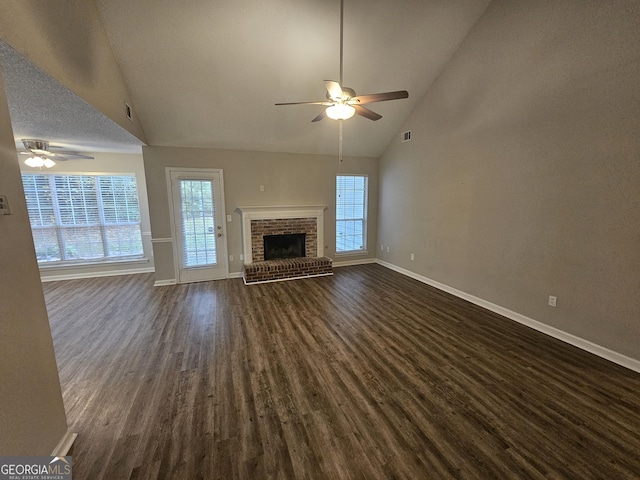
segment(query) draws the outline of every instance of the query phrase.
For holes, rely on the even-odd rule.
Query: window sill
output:
[[[363,255],[368,255],[370,251],[366,250],[359,250],[355,251],[341,252],[336,252],[335,256],[338,257],[345,257]]]
[[[143,258],[127,259],[120,260],[98,261],[92,262],[88,261],[80,262],[56,262],[55,264],[39,263],[38,266],[41,271],[46,271],[65,270],[75,268],[85,268],[100,267],[120,265],[138,265],[149,264],[149,259],[144,257]]]

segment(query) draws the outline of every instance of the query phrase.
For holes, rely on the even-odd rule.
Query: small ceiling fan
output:
[[[22,141],[26,151],[18,152],[22,155],[30,155],[25,161],[25,165],[35,168],[39,168],[43,167],[50,168],[54,166],[56,161],[64,161],[72,159],[94,159],[94,157],[77,153],[72,151],[60,150],[54,153],[48,149],[59,149],[63,147],[50,146],[48,141],[33,139],[23,139]]]
[[[328,117],[337,120],[346,120],[356,114],[375,121],[383,117],[362,105],[366,104],[383,101],[408,98],[409,94],[406,90],[363,95],[356,95],[355,90],[343,86],[343,47],[344,13],[344,0],[341,0],[340,7],[340,81],[324,80],[324,83],[327,90],[326,100],[303,102],[275,103],[276,106],[287,105],[322,105],[328,107],[311,121],[316,122]]]

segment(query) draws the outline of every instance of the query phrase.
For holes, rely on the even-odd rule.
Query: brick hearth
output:
[[[327,257],[303,257],[299,258],[273,260],[256,262],[244,266],[243,277],[246,284],[310,277],[328,275],[332,275],[332,260]]]

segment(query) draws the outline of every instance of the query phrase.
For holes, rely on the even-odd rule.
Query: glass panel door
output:
[[[226,278],[228,274],[226,258],[226,236],[224,220],[225,215],[222,192],[222,172],[217,170],[204,171],[171,170],[171,184],[174,220],[174,239],[177,243],[175,250],[177,257],[177,282],[185,283]]]

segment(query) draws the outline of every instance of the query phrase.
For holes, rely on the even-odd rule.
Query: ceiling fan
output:
[[[343,86],[343,52],[344,0],[341,0],[340,7],[340,81],[324,80],[324,83],[327,90],[326,100],[307,102],[276,103],[277,106],[286,105],[322,105],[328,107],[311,121],[316,122],[328,117],[337,120],[346,120],[356,114],[374,121],[379,120],[382,116],[363,106],[365,104],[383,101],[408,98],[409,94],[406,90],[363,95],[356,95],[355,90]]]
[[[72,159],[94,159],[94,157],[77,153],[72,151],[60,150],[54,153],[48,149],[59,149],[63,147],[50,146],[48,141],[33,139],[23,139],[22,141],[26,151],[18,152],[22,155],[30,155],[25,161],[25,164],[30,167],[39,168],[43,167],[50,168],[54,166],[56,161],[64,161]]]

